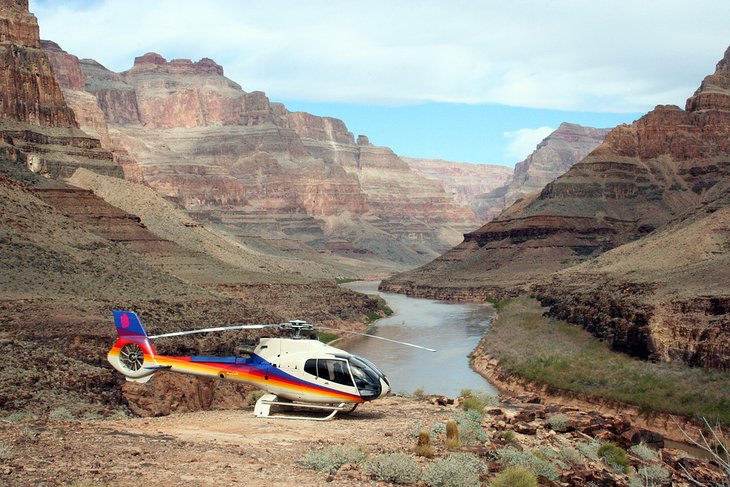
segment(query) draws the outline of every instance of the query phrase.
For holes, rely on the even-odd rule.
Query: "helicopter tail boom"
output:
[[[147,382],[155,372],[161,369],[155,359],[156,353],[136,313],[129,311],[113,310],[115,324],[117,332],[117,340],[108,353],[107,359],[114,368],[126,376],[127,380],[138,382]]]

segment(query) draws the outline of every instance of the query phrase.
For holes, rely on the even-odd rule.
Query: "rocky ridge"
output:
[[[559,127],[541,142],[529,157],[515,165],[513,177],[506,184],[475,196],[470,202],[469,207],[473,209],[481,221],[489,221],[496,218],[499,214],[518,200],[522,199],[533,193],[539,192],[548,184],[558,178],[602,143],[610,129],[591,128],[569,123],[562,123]]]
[[[210,59],[168,61],[153,52],[137,58],[131,70],[116,74],[91,60],[80,60],[49,43],[47,51],[60,73],[76,73],[79,65],[84,78],[84,92],[78,90],[78,79],[64,75],[59,78],[80,119],[110,147],[128,179],[144,182],[161,193],[178,201],[201,221],[215,224],[232,236],[256,234],[286,252],[308,250],[331,252],[352,259],[394,259],[397,265],[414,265],[457,243],[462,233],[478,226],[471,211],[458,206],[440,186],[416,174],[390,149],[372,145],[363,137],[356,141],[341,120],[287,111],[283,104],[271,103],[263,92],[247,92],[223,75],[223,69]],[[87,94],[95,96],[99,108],[88,105]],[[99,110],[104,115],[104,123],[100,123]]]
[[[602,145],[535,196],[517,202],[494,221],[465,236],[463,243],[426,266],[383,283],[383,289],[418,294],[450,293],[480,296],[490,287],[492,296],[503,297],[520,293],[539,282],[534,290],[557,315],[586,327],[597,335],[611,340],[617,348],[641,356],[724,369],[728,368],[728,294],[727,248],[722,239],[728,196],[730,164],[730,85],[728,71],[730,48],[715,70],[687,102],[685,111],[675,106],[659,106],[632,124],[619,126],[611,131]],[[611,272],[633,251],[652,259],[634,259],[636,273]],[[688,244],[711,250],[697,252],[685,268],[676,258]],[[709,233],[682,232],[686,228],[708,228]],[[602,260],[570,268],[603,254]],[[695,319],[690,323],[683,316],[690,312]],[[597,267],[598,273],[583,272]]]

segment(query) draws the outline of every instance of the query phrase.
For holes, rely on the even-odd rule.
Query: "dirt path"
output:
[[[355,413],[326,423],[303,420],[280,420],[255,418],[251,410],[233,411],[210,411],[180,414],[157,418],[72,422],[0,423],[0,442],[10,448],[7,459],[0,458],[0,485],[59,485],[85,482],[89,485],[171,485],[183,483],[189,485],[314,486],[339,484],[356,485],[374,485],[359,471],[342,469],[328,482],[327,473],[319,473],[301,466],[299,462],[308,451],[332,445],[348,445],[373,454],[396,451],[409,451],[416,442],[411,433],[418,424],[430,425],[448,418],[451,408],[395,397],[390,397],[360,407]]]

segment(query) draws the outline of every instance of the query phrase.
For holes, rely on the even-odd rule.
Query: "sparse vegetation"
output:
[[[365,472],[376,480],[400,484],[411,484],[417,482],[420,477],[420,468],[412,457],[404,453],[390,453],[379,455],[365,464]]]
[[[640,485],[650,487],[662,485],[670,480],[669,472],[663,466],[653,464],[644,466],[638,469],[637,474],[638,479],[642,482]]]
[[[559,432],[564,432],[566,431],[569,418],[566,414],[558,413],[549,416],[546,418],[546,422],[552,430]]]
[[[419,456],[422,456],[428,458],[432,458],[434,454],[434,449],[432,445],[431,437],[429,431],[425,429],[419,430],[418,436],[417,443],[414,449],[414,453]]]
[[[653,450],[642,443],[629,447],[629,453],[638,457],[645,461],[649,462],[656,461],[658,457],[657,453]]]
[[[445,458],[436,461],[428,465],[423,472],[422,480],[429,486],[434,487],[461,487],[479,485],[479,473],[485,469],[485,465],[482,464],[478,457],[471,453],[463,452],[456,452]]]
[[[698,418],[706,417],[726,425],[730,424],[730,401],[727,393],[730,389],[730,374],[663,363],[652,363],[610,350],[609,345],[598,340],[580,327],[543,316],[543,310],[535,299],[519,298],[508,301],[490,329],[490,339],[484,341],[484,351],[499,360],[501,369],[558,390],[574,391],[634,405],[646,411],[656,410]]]
[[[413,393],[413,397],[418,400],[422,400],[427,396],[423,387],[418,387],[420,388],[415,389]]]
[[[612,470],[618,473],[628,473],[628,468],[630,464],[627,454],[622,448],[612,443],[603,443],[598,449],[598,454],[604,461],[607,466]]]
[[[486,297],[484,301],[490,304],[495,308],[497,312],[501,312],[504,308],[509,302],[509,300],[500,300],[494,297],[490,296]]]
[[[557,480],[558,473],[555,467],[549,462],[537,456],[532,452],[528,451],[520,451],[512,447],[509,447],[497,450],[497,456],[504,466],[521,466],[529,470],[538,476],[543,476],[553,481]]]
[[[13,456],[12,452],[12,448],[7,445],[4,443],[0,443],[0,461],[4,460],[8,460],[12,458]]]
[[[361,464],[365,459],[365,455],[362,451],[346,446],[332,446],[321,450],[311,450],[306,454],[302,463],[305,467],[319,471],[326,472],[339,469],[342,465],[349,464]]]
[[[600,446],[600,443],[594,442],[585,442],[583,443],[577,443],[575,446],[577,450],[587,458],[591,460],[598,460],[599,456],[598,454],[598,450]]]
[[[75,419],[69,410],[64,407],[59,407],[52,410],[49,414],[49,419],[56,420],[61,420],[66,421]]]
[[[449,419],[446,423],[446,445],[447,449],[451,450],[455,450],[461,448],[461,442],[457,422],[453,419]]]
[[[512,443],[516,441],[516,439],[515,432],[511,430],[506,430],[498,433],[497,432],[497,437],[505,441]]]
[[[533,472],[523,466],[515,465],[506,468],[495,477],[490,485],[493,487],[537,487],[538,483],[537,478]]]
[[[248,393],[245,398],[244,403],[246,407],[254,407],[259,398],[260,398],[266,393],[262,390],[257,389]]]
[[[481,421],[483,417],[483,413],[478,412],[474,410],[470,410],[466,411],[458,411],[454,416],[454,418],[458,424],[461,439],[464,444],[469,444],[475,441],[486,441],[488,438],[484,429],[481,425]]]
[[[462,406],[465,411],[473,410],[482,414],[486,406],[495,406],[499,405],[499,401],[497,397],[484,391],[473,391],[470,389],[462,389],[460,394],[463,399],[463,403]]]
[[[558,458],[567,464],[572,465],[579,465],[584,464],[585,458],[577,449],[570,447],[561,448],[558,452]]]
[[[328,343],[340,337],[336,334],[337,333],[322,331],[317,331],[316,334],[318,340],[324,343]]]

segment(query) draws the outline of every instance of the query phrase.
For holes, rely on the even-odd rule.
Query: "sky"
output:
[[[30,0],[30,9],[39,19],[41,38],[56,41],[64,50],[81,58],[92,58],[117,73],[131,68],[135,57],[153,51],[169,59],[210,57],[224,67],[225,75],[247,91],[264,91],[272,101],[282,102],[291,110],[341,118],[355,135],[366,134],[372,143],[391,147],[400,155],[512,166],[526,157],[544,137],[563,121],[601,128],[631,122],[659,104],[683,105],[719,61],[730,43],[730,0],[718,0],[394,0]]]

